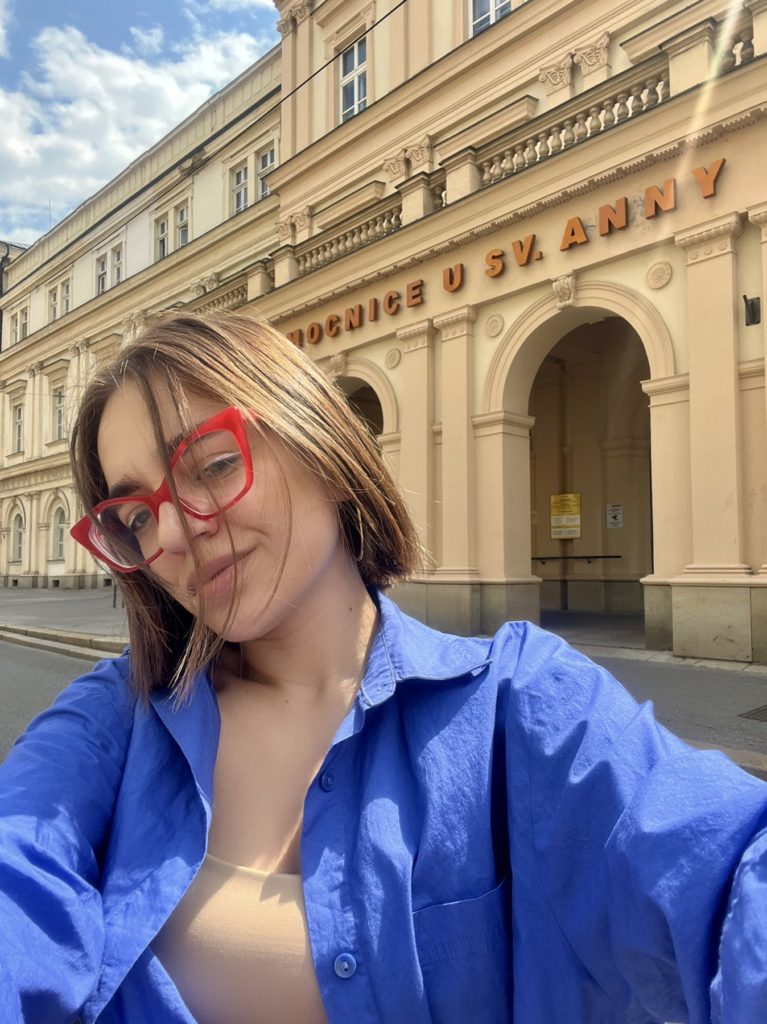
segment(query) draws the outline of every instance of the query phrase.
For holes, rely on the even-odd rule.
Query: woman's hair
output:
[[[145,400],[167,477],[170,468],[156,400],[157,388],[165,389],[174,402],[183,428],[192,428],[187,402],[189,396],[209,398],[255,415],[254,426],[263,436],[276,438],[320,479],[336,504],[341,533],[366,586],[386,586],[412,573],[420,562],[420,549],[410,515],[382,459],[376,442],[352,411],[338,388],[294,345],[262,319],[242,314],[169,312],[149,320],[112,362],[98,369],[84,389],[71,434],[70,459],[76,489],[87,513],[108,494],[97,452],[98,427],[107,401],[124,382],[136,385]],[[218,656],[225,642],[204,624],[201,605],[194,617],[164,589],[150,569],[112,574],[124,598],[130,636],[132,686],[144,706],[153,687],[171,685],[179,703],[189,696],[195,675]],[[180,520],[190,536],[184,515]]]

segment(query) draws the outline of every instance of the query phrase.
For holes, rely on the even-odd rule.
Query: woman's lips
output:
[[[195,597],[200,589],[207,598],[231,589],[235,579],[235,566],[241,560],[242,556],[238,555],[233,558],[229,557],[215,560],[202,567],[203,584],[199,588],[196,575],[190,576],[187,583],[187,591]]]

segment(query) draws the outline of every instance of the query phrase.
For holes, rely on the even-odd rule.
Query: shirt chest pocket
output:
[[[507,1024],[511,1019],[512,969],[510,927],[511,880],[508,875],[496,888],[476,898],[431,906],[415,912],[413,918],[417,950],[433,1024],[463,1024],[467,1021],[480,1021],[484,1024]]]

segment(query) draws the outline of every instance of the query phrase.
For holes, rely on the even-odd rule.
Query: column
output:
[[[304,81],[292,97],[294,116],[293,135],[296,153],[305,148],[324,132],[324,126],[316,125],[316,119],[313,115],[313,84],[310,75],[314,68],[311,40],[313,21],[310,15],[312,4],[311,0],[302,0],[291,9],[296,23],[296,30],[291,39],[294,48],[295,68],[299,69]],[[333,64],[325,72],[333,76]]]
[[[692,560],[672,585],[673,649],[676,654],[750,661],[752,654],[750,591],[746,584],[753,578],[742,558],[742,499],[740,475],[738,349],[737,313],[741,305],[737,290],[737,264],[736,241],[744,228],[739,214],[733,213],[680,233],[674,241],[687,253],[687,313],[690,393],[690,451]]]
[[[475,487],[473,431],[472,423],[474,380],[474,323],[477,315],[472,307],[466,306],[434,319],[434,327],[439,331],[441,360],[442,462],[442,563],[434,575],[442,582],[436,596],[439,601],[439,619],[447,630],[472,634],[479,630],[480,620],[479,574],[476,565]]]
[[[282,103],[281,114],[280,145],[280,163],[284,163],[296,153],[295,127],[296,121],[295,111],[296,95],[293,91],[296,85],[295,23],[289,10],[277,25],[281,35],[281,79],[284,99]]]

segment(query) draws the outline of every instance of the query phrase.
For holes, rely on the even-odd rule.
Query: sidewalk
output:
[[[740,765],[767,779],[767,721],[746,718],[742,715],[767,707],[767,665],[680,658],[670,653],[645,650],[640,616],[598,616],[589,613],[544,613],[542,624],[609,670],[639,701],[653,700],[657,719],[692,745],[721,749]],[[14,590],[0,588],[0,639],[92,660],[119,652],[127,641],[127,625],[123,608],[113,606],[114,593],[108,588],[84,591]]]

